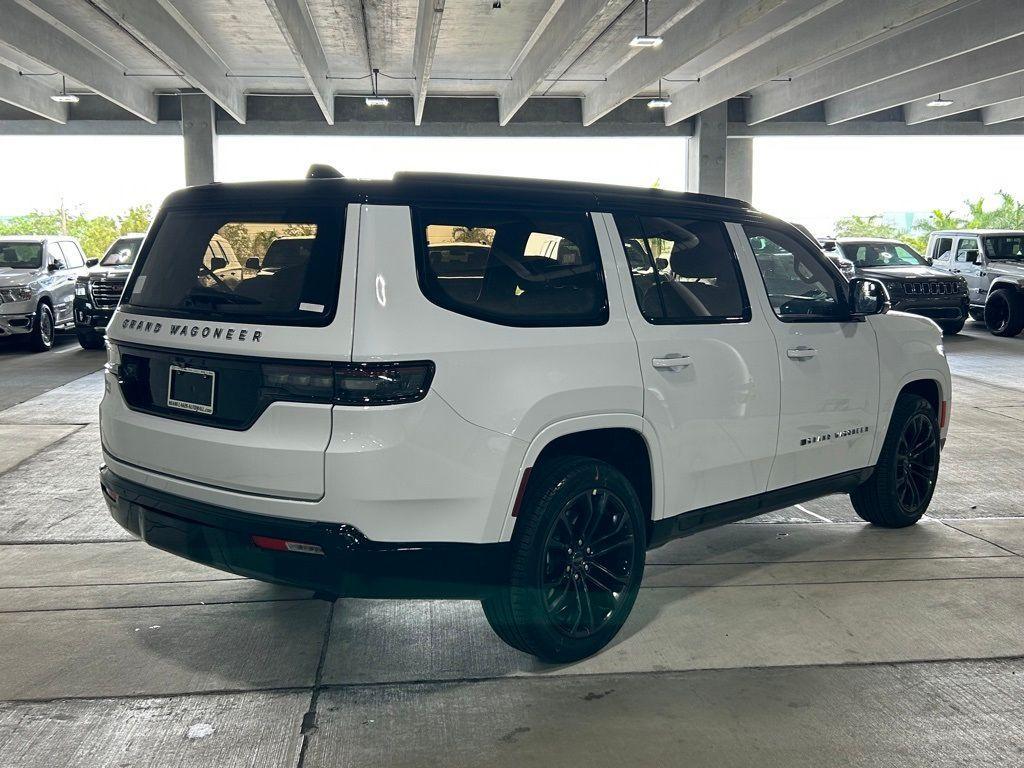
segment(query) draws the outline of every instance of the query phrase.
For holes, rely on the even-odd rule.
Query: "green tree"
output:
[[[63,206],[51,211],[37,211],[0,220],[0,235],[68,235],[79,240],[88,258],[100,258],[118,236],[130,232],[142,232],[148,229],[152,216],[152,207],[148,205],[133,206],[123,213],[116,216],[98,216],[92,217],[70,211]]]
[[[141,233],[147,231],[152,221],[152,206],[147,204],[130,207],[124,214],[117,217],[118,233],[122,235],[135,232]]]
[[[883,221],[881,215],[862,216],[858,215],[851,215],[840,219],[836,223],[836,235],[842,237],[899,238],[903,233],[896,227]]]

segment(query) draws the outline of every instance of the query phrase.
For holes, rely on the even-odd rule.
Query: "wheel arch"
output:
[[[1024,294],[1024,287],[1017,278],[1003,277],[997,277],[989,284],[988,291],[986,295],[986,299],[996,291],[1001,289],[1005,289],[1016,295]]]
[[[950,382],[937,370],[918,370],[906,375],[895,390],[892,400],[885,404],[884,411],[880,412],[880,418],[876,432],[872,454],[871,463],[877,462],[891,421],[895,405],[900,396],[906,393],[917,394],[929,401],[942,423],[941,432],[944,436],[948,428],[948,420],[951,403]],[[942,411],[944,402],[946,410],[944,421]]]
[[[563,455],[582,455],[606,462],[616,467],[630,480],[639,497],[648,521],[653,519],[660,503],[660,488],[656,478],[661,459],[657,447],[644,435],[644,418],[634,414],[608,414],[569,419],[550,425],[539,433],[530,444],[520,468],[502,532],[502,540],[510,540],[515,524],[518,509],[530,481],[532,470],[546,460]]]

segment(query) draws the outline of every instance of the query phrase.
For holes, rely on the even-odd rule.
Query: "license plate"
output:
[[[167,406],[175,408],[205,414],[213,414],[214,396],[215,372],[170,364],[169,369]]]

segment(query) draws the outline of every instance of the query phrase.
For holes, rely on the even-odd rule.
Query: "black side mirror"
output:
[[[250,270],[259,270],[261,267],[259,259],[255,257],[248,257],[245,262],[245,269]]]
[[[870,315],[887,313],[891,307],[888,291],[882,282],[871,278],[855,277],[849,281],[849,302],[852,317],[860,318]]]
[[[930,256],[925,256],[924,259],[926,264],[930,266],[934,264],[934,259]]]
[[[663,271],[668,268],[669,264],[668,258],[660,257],[655,257],[655,267],[659,272]]]
[[[211,258],[211,271],[217,271],[223,269],[227,266],[227,259],[223,257],[215,256]]]
[[[968,263],[977,264],[979,261],[979,251],[976,249],[972,249],[964,251],[966,260]]]
[[[61,270],[65,269],[65,265],[62,261],[58,259],[54,259],[48,266],[48,271],[52,272]]]
[[[85,261],[87,267],[92,267],[96,266],[99,262],[100,261],[96,258],[90,258]]]

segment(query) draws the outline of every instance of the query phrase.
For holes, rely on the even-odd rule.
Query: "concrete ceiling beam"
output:
[[[981,83],[941,92],[942,98],[954,102],[946,107],[928,106],[939,94],[930,95],[904,105],[903,110],[906,121],[910,126],[994,105],[1024,97],[1024,74],[1014,73]]]
[[[758,86],[835,56],[838,52],[861,45],[866,39],[891,34],[894,29],[950,5],[952,0],[845,0],[815,15],[764,45],[756,47],[722,67],[718,68],[704,76],[699,83],[691,84],[672,92],[673,105],[666,110],[665,119],[669,125],[688,118],[727,99],[747,93]]]
[[[330,82],[327,59],[305,0],[266,0],[269,9],[291,50],[313,95],[321,109],[328,124],[334,124],[334,93]]]
[[[157,119],[157,101],[154,94],[131,80],[110,60],[58,29],[46,19],[15,0],[0,0],[0,42],[41,64],[75,80],[91,90],[148,122],[155,123]]]
[[[53,102],[51,98],[54,92],[33,81],[33,78],[21,75],[16,71],[0,64],[0,100],[59,124],[68,123],[68,108],[66,104]]]
[[[428,87],[443,15],[445,0],[419,0],[419,4],[413,60],[414,83],[412,89],[414,105],[414,125],[421,125]]]
[[[195,87],[202,91],[239,123],[244,123],[246,118],[246,95],[237,82],[229,78],[224,64],[216,58],[198,40],[198,32],[185,28],[187,23],[168,0],[89,0]]]

